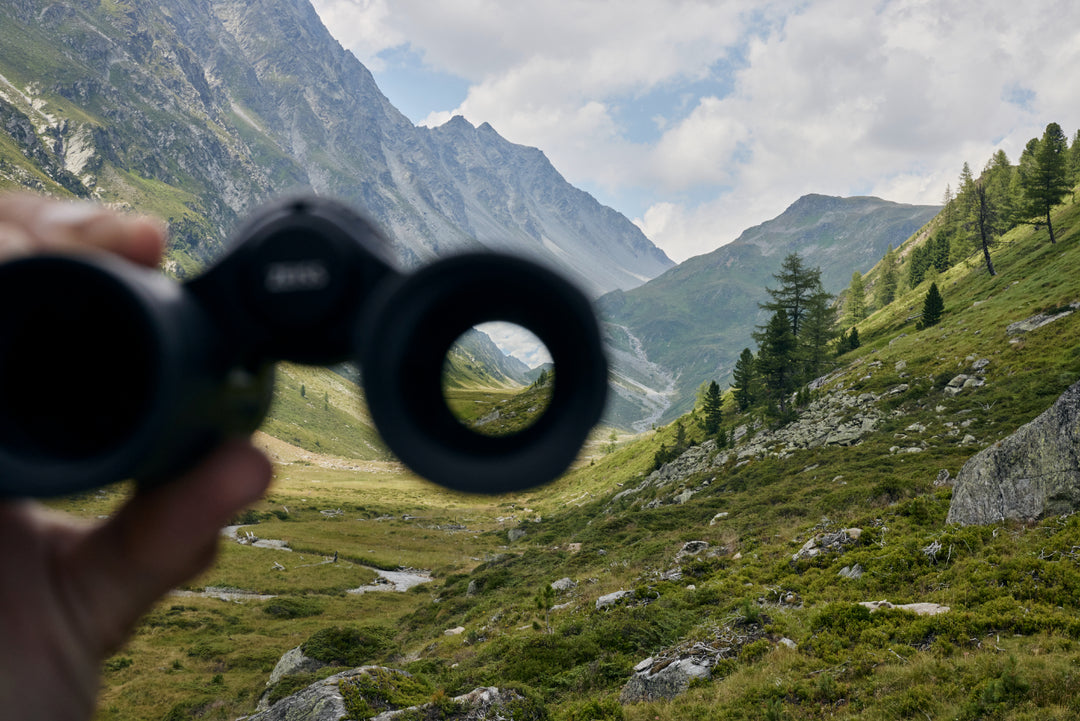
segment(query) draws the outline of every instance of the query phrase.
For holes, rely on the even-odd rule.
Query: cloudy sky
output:
[[[1072,0],[813,0],[770,2],[747,0],[517,0],[313,0],[329,30],[369,68],[390,100],[417,124],[438,125],[459,113],[476,125],[487,121],[509,141],[541,148],[569,181],[631,218],[676,261],[715,249],[749,227],[776,216],[802,194],[873,195],[900,202],[937,203],[966,160],[977,171],[999,147],[1015,162],[1025,142],[1054,120],[1071,136],[1080,124],[1080,4]]]

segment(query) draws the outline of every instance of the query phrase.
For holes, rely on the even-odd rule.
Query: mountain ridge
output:
[[[331,36],[308,0],[171,0],[153,5],[121,2],[60,4],[21,0],[0,7],[0,37],[6,50],[0,58],[0,109],[26,117],[34,133],[5,136],[18,153],[0,151],[10,170],[0,166],[0,186],[32,186],[62,194],[87,195],[169,219],[177,268],[184,275],[218,253],[237,220],[272,196],[306,187],[343,199],[369,215],[386,231],[407,267],[444,254],[482,247],[520,250],[574,277],[593,294],[637,285],[673,263],[627,219],[566,182],[541,151],[507,142],[488,123],[476,128],[460,117],[439,128],[417,127],[391,105],[363,64]],[[46,149],[34,154],[29,146],[42,139]]]
[[[820,267],[823,286],[834,295],[847,285],[853,270],[868,271],[890,245],[898,246],[911,237],[937,213],[937,206],[906,205],[867,196],[847,198],[810,194],[801,197],[779,216],[744,231],[736,240],[713,251],[689,259],[635,289],[613,291],[599,298],[598,305],[605,322],[628,328],[640,341],[645,357],[677,377],[671,404],[658,419],[666,423],[691,408],[699,384],[712,379],[726,385],[741,349],[754,345],[750,333],[765,320],[757,304],[767,300],[766,286],[775,285],[774,276],[785,254],[798,251],[807,267]],[[632,393],[622,392],[613,402],[609,414],[614,422],[625,427],[653,412],[641,413],[644,406]],[[634,379],[633,371],[616,366],[616,375]]]

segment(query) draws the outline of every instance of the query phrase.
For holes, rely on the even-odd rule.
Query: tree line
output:
[[[945,190],[942,210],[932,224],[928,240],[910,251],[903,271],[895,250],[890,247],[880,265],[873,298],[867,298],[864,277],[856,271],[845,294],[845,323],[853,324],[865,318],[871,310],[886,306],[894,300],[901,287],[915,288],[928,279],[933,282],[936,275],[969,258],[979,257],[991,276],[997,275],[989,249],[1001,236],[1019,225],[1028,224],[1046,228],[1050,243],[1056,243],[1051,210],[1068,197],[1080,180],[1080,129],[1069,143],[1060,125],[1050,122],[1041,136],[1028,141],[1015,166],[1003,150],[996,151],[976,178],[968,162],[963,165],[955,193],[950,183]]]
[[[889,247],[880,264],[871,296],[864,275],[856,270],[843,296],[843,326],[836,300],[822,288],[820,268],[809,268],[797,253],[788,254],[774,278],[778,286],[765,288],[770,300],[758,306],[768,312],[768,320],[753,333],[758,352],[744,347],[733,369],[732,396],[739,412],[762,406],[767,415],[783,422],[792,418],[795,408],[810,399],[806,384],[828,372],[834,357],[860,347],[857,324],[875,310],[890,304],[904,288],[914,288],[930,279],[916,326],[920,329],[939,323],[946,307],[935,279],[936,275],[973,256],[980,256],[990,275],[996,275],[989,249],[998,238],[1020,224],[1046,225],[1050,242],[1056,243],[1050,211],[1067,197],[1080,181],[1080,129],[1070,144],[1058,123],[1050,123],[1041,137],[1029,140],[1016,166],[1012,164],[1003,150],[996,151],[977,178],[965,162],[955,193],[947,186],[942,210],[931,224],[931,237],[910,252],[903,265],[895,248]],[[722,396],[716,380],[704,383],[698,393],[698,421],[707,438],[716,438],[722,447],[727,442],[722,426]],[[681,453],[689,442],[680,420],[673,449],[662,446],[656,460],[658,466]]]

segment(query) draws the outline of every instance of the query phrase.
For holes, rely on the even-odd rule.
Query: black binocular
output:
[[[200,276],[180,284],[159,273],[102,253],[33,256],[0,265],[0,497],[45,497],[85,490],[128,478],[148,485],[166,480],[194,464],[230,436],[255,432],[270,409],[275,361],[320,365],[357,361],[371,417],[390,451],[419,475],[451,489],[487,494],[519,490],[551,481],[569,467],[601,415],[607,393],[607,367],[594,310],[584,294],[560,275],[534,262],[501,253],[469,253],[439,260],[408,274],[397,269],[389,244],[370,223],[341,203],[315,196],[285,198],[257,212],[236,231],[229,253]],[[459,421],[443,397],[442,374],[448,351],[463,332],[487,321],[508,321],[533,332],[547,348],[554,364],[554,382],[547,408],[528,428],[503,436],[485,435]]]

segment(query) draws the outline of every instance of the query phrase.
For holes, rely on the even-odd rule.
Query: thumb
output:
[[[188,475],[152,489],[139,491],[112,519],[84,536],[82,541],[73,545],[63,563],[71,610],[77,625],[87,633],[89,642],[97,641],[105,654],[120,646],[140,616],[168,591],[204,570],[213,560],[221,527],[235,514],[261,497],[269,484],[272,470],[268,460],[248,442],[234,441],[225,445]]]

